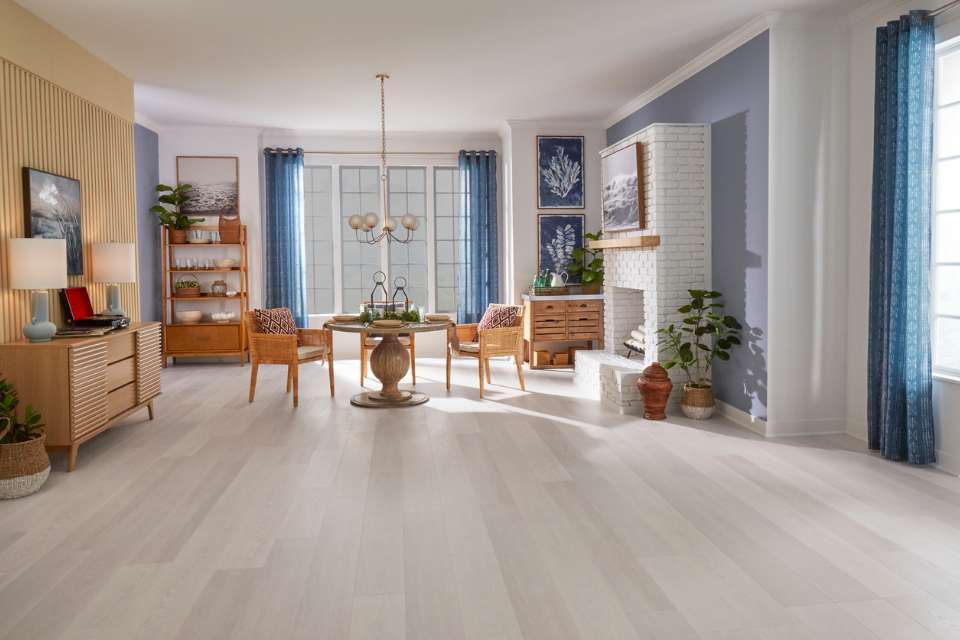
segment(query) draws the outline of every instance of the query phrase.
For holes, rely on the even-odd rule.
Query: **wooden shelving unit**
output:
[[[162,253],[163,367],[167,366],[168,359],[200,357],[238,357],[242,367],[248,357],[245,324],[245,313],[248,309],[249,285],[249,266],[247,252],[247,225],[241,225],[240,243],[171,243],[169,233],[163,233]],[[198,296],[177,296],[175,283],[178,277],[189,272],[201,276],[205,274],[237,274],[237,278],[224,278],[230,288],[238,292],[237,296],[216,296],[205,294]],[[175,314],[180,303],[199,303],[201,307],[211,302],[225,303],[236,309],[237,320],[229,322],[217,322],[205,319],[196,323],[177,323]],[[187,257],[203,259],[209,256],[212,249],[232,248],[228,257],[238,259],[240,267],[226,268],[193,269],[176,267],[176,259]],[[219,231],[216,225],[193,226],[193,230],[210,231]],[[211,312],[204,310],[205,317]]]

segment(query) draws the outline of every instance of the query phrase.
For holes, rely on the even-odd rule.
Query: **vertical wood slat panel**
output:
[[[93,242],[136,242],[133,128],[132,123],[71,93],[0,57],[0,243],[0,255],[6,255],[6,238],[26,236],[22,168],[30,167],[78,179],[81,183],[81,234],[84,247],[84,275],[69,277],[69,286],[87,286],[95,310],[106,307],[105,285],[90,282],[91,267],[90,246]],[[20,338],[22,326],[29,321],[29,292],[10,290],[9,285],[9,265],[4,257],[0,262],[0,343]],[[138,283],[121,285],[121,301],[132,320],[140,320]],[[54,321],[63,321],[59,298],[51,294],[51,311]]]

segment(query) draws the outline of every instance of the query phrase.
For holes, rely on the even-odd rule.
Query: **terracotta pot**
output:
[[[169,242],[173,244],[183,244],[187,242],[186,230],[180,229],[176,229],[171,227],[169,230]]]
[[[698,387],[693,386],[688,383],[684,385],[681,406],[682,411],[688,418],[700,420],[710,418],[715,409],[715,403],[712,386]]]
[[[35,439],[20,443],[0,445],[0,499],[12,499],[22,497],[34,493],[40,489],[49,477],[50,469],[49,459],[45,447],[45,434]]]
[[[657,361],[644,369],[642,377],[636,382],[644,403],[644,418],[651,420],[662,420],[666,418],[665,410],[673,385],[666,370]]]

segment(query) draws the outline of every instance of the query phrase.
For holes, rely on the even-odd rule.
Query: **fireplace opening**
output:
[[[647,320],[652,314],[647,314],[645,308],[646,291],[636,289],[607,286],[605,292],[604,322],[605,346],[608,352],[645,362],[648,354],[654,353],[656,340],[656,328],[649,326]]]

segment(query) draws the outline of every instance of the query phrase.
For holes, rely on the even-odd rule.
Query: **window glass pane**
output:
[[[954,102],[960,101],[960,52],[956,52],[949,54],[940,56],[939,73],[937,85],[938,87],[938,104],[948,104]]]
[[[411,304],[426,307],[428,303],[427,288],[427,266],[426,245],[427,231],[425,203],[425,167],[388,167],[388,184],[391,207],[390,211],[391,219],[398,225],[395,234],[401,239],[406,237],[407,231],[400,224],[401,217],[408,213],[418,218],[418,228],[411,232],[412,240],[407,244],[391,243],[389,250],[390,257],[389,270],[391,284],[398,276],[407,279],[406,292]],[[388,289],[393,293],[393,286]]]
[[[340,231],[342,243],[343,312],[355,312],[361,303],[368,300],[373,286],[373,274],[380,269],[380,245],[368,245],[357,240],[355,232],[347,223],[349,216],[355,214],[363,215],[369,212],[377,213],[380,218],[379,193],[379,169],[375,167],[343,167],[340,172],[341,188],[341,212]]]
[[[960,266],[937,266],[936,271],[936,313],[960,316]]]
[[[304,171],[304,224],[307,310],[309,314],[330,313],[334,312],[334,288],[332,250],[332,188],[331,181],[332,169],[328,166],[305,166]]]
[[[936,240],[935,262],[960,262],[960,213],[941,213],[936,216],[935,236]]]
[[[937,210],[947,210],[960,209],[960,158],[951,160],[938,161],[936,165],[937,203]]]
[[[939,110],[937,128],[937,156],[941,158],[955,156],[960,156],[960,105],[957,105]]]
[[[960,371],[960,320],[952,318],[941,318],[937,319],[936,341],[934,359],[935,366],[948,368]]]
[[[457,246],[459,226],[457,220],[461,198],[459,172],[456,167],[436,167],[434,176],[435,192],[434,196],[435,210],[436,274],[436,311],[441,312],[455,312],[457,307],[457,264],[459,252]]]

